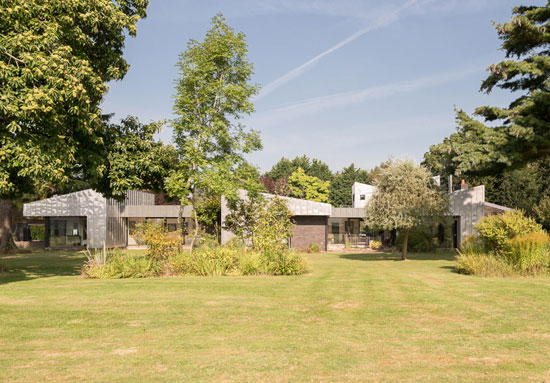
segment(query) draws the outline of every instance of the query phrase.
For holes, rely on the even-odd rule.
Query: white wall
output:
[[[366,184],[355,182],[352,187],[352,208],[365,208],[368,202],[376,190],[374,186]],[[361,196],[364,196],[364,199],[361,199]]]

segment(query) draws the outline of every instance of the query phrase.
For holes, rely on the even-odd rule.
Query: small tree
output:
[[[376,229],[391,230],[396,229],[403,230],[402,255],[403,260],[407,260],[407,252],[409,231],[413,226],[436,224],[449,210],[449,200],[434,184],[430,174],[426,168],[415,165],[411,160],[398,160],[390,161],[386,167],[380,169],[373,183],[377,189],[367,205],[366,210],[366,225],[371,228]]]
[[[246,198],[237,200],[231,204],[231,213],[226,216],[224,228],[232,232],[245,243],[251,245],[255,250],[266,251],[280,249],[287,246],[294,226],[292,219],[292,215],[284,199],[277,197],[266,197],[260,194],[251,194]]]
[[[302,168],[298,168],[288,179],[291,190],[291,197],[302,198],[313,201],[324,202],[328,202],[330,181],[323,181],[316,177],[307,175]]]
[[[225,23],[225,19],[220,14],[212,18],[212,27],[207,33],[203,42],[192,40],[188,43],[187,50],[181,54],[177,65],[179,70],[180,77],[177,82],[174,110],[177,117],[173,122],[174,134],[174,141],[177,146],[180,164],[179,168],[171,173],[166,182],[169,195],[180,200],[183,207],[188,204],[192,204],[195,231],[191,245],[192,249],[199,230],[199,195],[209,197],[225,195],[230,199],[236,199],[238,188],[246,188],[257,187],[257,172],[244,161],[244,154],[260,149],[261,145],[258,133],[254,131],[247,131],[239,121],[242,116],[250,114],[254,109],[250,98],[259,91],[257,86],[249,82],[253,72],[253,65],[247,61],[247,47],[244,34],[236,32]]]

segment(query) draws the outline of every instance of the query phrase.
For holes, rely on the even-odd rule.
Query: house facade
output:
[[[177,230],[177,223],[180,212],[180,205],[157,204],[153,193],[134,191],[127,192],[123,202],[105,198],[99,192],[89,189],[25,204],[23,210],[24,217],[31,220],[43,219],[45,229],[44,246],[50,248],[85,247],[89,248],[114,247],[125,247],[138,244],[132,235],[137,223],[147,221],[162,223],[171,231]],[[351,207],[334,207],[330,204],[287,197],[279,197],[286,200],[293,217],[295,224],[290,242],[292,248],[303,249],[312,244],[318,245],[320,249],[326,250],[330,244],[342,244],[346,243],[367,245],[370,239],[377,239],[389,244],[395,239],[395,232],[384,231],[365,233],[363,226],[366,205],[375,191],[375,186],[355,182],[351,190],[353,203]],[[487,215],[500,214],[511,209],[485,201],[485,187],[481,185],[470,189],[463,185],[462,189],[450,193],[451,213],[453,219],[452,240],[445,247],[457,247],[465,237],[474,233],[474,225]],[[223,229],[225,218],[229,213],[227,202],[222,196],[221,211],[221,243],[227,243],[234,235]],[[187,205],[183,211],[183,222],[189,232],[195,228],[191,218],[192,209]],[[246,191],[240,191],[240,198],[246,198]],[[275,196],[265,194],[269,199]]]
[[[137,244],[132,235],[132,231],[135,225],[146,220],[166,223],[169,230],[175,230],[180,209],[180,205],[155,205],[155,194],[137,191],[128,191],[123,202],[105,198],[98,192],[90,189],[81,191],[24,204],[23,215],[28,218],[44,218],[44,247],[51,248],[82,247],[92,248],[111,247],[125,247]],[[184,224],[192,229],[191,212],[190,207],[185,207],[183,214]]]

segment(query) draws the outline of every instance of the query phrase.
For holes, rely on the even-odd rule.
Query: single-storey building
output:
[[[167,226],[169,231],[177,231],[177,221],[180,211],[180,205],[157,204],[153,193],[137,191],[128,191],[123,202],[105,198],[98,192],[90,189],[24,204],[23,213],[27,219],[43,218],[45,230],[45,248],[68,247],[86,247],[91,248],[131,246],[137,244],[132,234],[136,224],[145,220],[161,222]],[[394,238],[394,233],[386,232],[370,233],[369,237],[362,231],[366,205],[376,190],[372,185],[355,183],[351,190],[353,203],[351,207],[334,207],[329,204],[288,197],[284,197],[296,223],[290,243],[291,248],[306,248],[311,244],[315,244],[325,251],[329,244],[342,244],[350,241],[355,244],[364,243],[369,238],[378,238],[387,242]],[[465,237],[474,233],[474,225],[486,215],[499,214],[511,209],[485,201],[485,189],[483,185],[471,188],[463,184],[460,190],[450,193],[451,213],[453,218],[452,241],[448,246],[457,247]],[[226,243],[234,235],[223,229],[223,223],[229,211],[226,200],[222,196],[221,217],[221,242]],[[183,211],[183,220],[189,231],[195,227],[191,219],[191,206],[186,206]],[[246,198],[246,192],[241,191],[241,198]]]
[[[136,224],[146,220],[164,222],[170,230],[175,230],[180,209],[180,205],[155,205],[155,194],[146,192],[134,191],[127,192],[124,201],[120,202],[113,199],[108,199],[92,189],[82,191],[56,196],[42,200],[24,204],[23,215],[28,218],[43,218],[45,227],[44,243],[46,248],[71,247],[77,247],[100,248],[104,246],[109,247],[124,247],[137,244],[131,234]],[[183,213],[184,222],[190,229],[193,225],[191,218],[191,207],[185,207]]]

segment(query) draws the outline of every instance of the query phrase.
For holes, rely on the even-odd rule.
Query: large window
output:
[[[50,218],[49,223],[49,236],[48,238],[50,247],[62,247],[85,246],[87,238],[86,225],[86,217],[68,217],[66,218]]]

